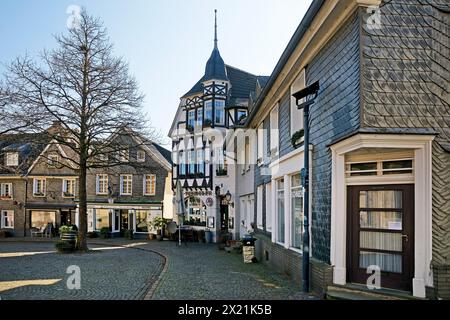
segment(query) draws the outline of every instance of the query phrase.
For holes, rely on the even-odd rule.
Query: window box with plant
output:
[[[303,143],[304,139],[304,130],[302,129],[293,134],[291,139],[291,143],[294,148],[297,148]]]
[[[227,168],[220,168],[216,169],[216,176],[227,176],[228,174]]]

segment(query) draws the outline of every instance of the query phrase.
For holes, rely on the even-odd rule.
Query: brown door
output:
[[[368,266],[378,266],[381,271],[381,287],[411,291],[414,268],[414,185],[387,185],[385,186],[356,186],[348,188],[348,212],[349,216],[348,223],[348,274],[349,282],[365,284],[370,276],[367,272]]]

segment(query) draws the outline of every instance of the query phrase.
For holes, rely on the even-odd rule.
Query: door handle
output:
[[[402,237],[407,243],[409,240],[409,236],[407,235],[402,235]]]

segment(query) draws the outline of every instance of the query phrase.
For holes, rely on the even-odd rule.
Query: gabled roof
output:
[[[170,151],[166,149],[160,145],[155,143],[153,143],[153,145],[158,151],[166,160],[172,164],[172,155],[171,151]]]

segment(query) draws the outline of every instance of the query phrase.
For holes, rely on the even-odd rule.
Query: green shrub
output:
[[[109,238],[110,234],[110,232],[111,232],[109,227],[104,227],[100,229],[100,236],[103,238]]]
[[[74,225],[64,225],[59,228],[60,233],[76,231],[78,231],[77,227]]]

